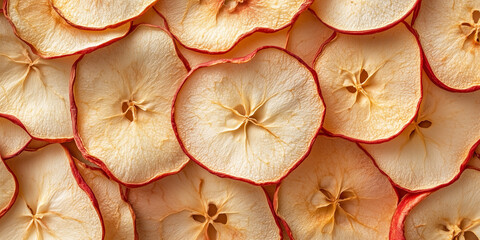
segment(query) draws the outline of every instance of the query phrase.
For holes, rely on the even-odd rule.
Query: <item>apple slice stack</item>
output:
[[[273,0],[2,0],[0,21],[0,239],[214,240],[343,239],[449,239],[479,240],[480,235],[480,148],[480,0]]]

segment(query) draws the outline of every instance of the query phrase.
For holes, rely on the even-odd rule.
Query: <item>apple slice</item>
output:
[[[149,24],[165,28],[165,21],[159,14],[157,10],[153,7],[143,14],[138,18],[137,18],[131,23],[134,25],[145,24]]]
[[[6,159],[10,158],[18,154],[25,149],[27,145],[32,141],[31,137],[19,126],[15,124],[8,119],[0,117],[0,152],[1,158]]]
[[[187,69],[176,50],[173,40],[168,33],[158,27],[139,25],[125,39],[86,55],[76,63],[71,93],[72,111],[72,118],[74,122],[75,140],[77,145],[87,159],[102,167],[111,178],[128,186],[137,186],[149,183],[165,175],[178,172],[187,163],[188,158],[182,151],[175,137],[170,121],[171,104],[176,90],[187,73]]]
[[[117,183],[110,180],[100,169],[91,167],[83,163],[78,160],[74,159],[77,168],[81,176],[93,192],[99,204],[99,207],[105,227],[105,239],[110,240],[127,240],[136,239],[135,220],[135,216],[130,204],[125,201],[121,192],[120,185]]]
[[[288,224],[290,232],[294,239],[387,239],[391,220],[398,201],[396,193],[390,182],[375,166],[367,154],[353,143],[343,139],[319,135],[310,154],[298,168],[282,181],[276,191],[274,201],[275,212]]]
[[[30,45],[35,53],[45,58],[51,58],[82,53],[87,53],[112,42],[125,36],[129,31],[131,23],[127,23],[116,28],[99,31],[91,31],[78,29],[70,25],[55,11],[51,5],[50,0],[10,0],[5,3],[5,13],[12,24],[18,37]],[[82,1],[71,1],[74,2],[84,2]]]
[[[312,69],[282,49],[273,47],[259,49],[245,57],[241,58],[212,62],[199,66],[190,72],[177,93],[172,112],[172,121],[176,135],[184,151],[192,159],[212,172],[221,176],[228,176],[252,183],[265,185],[277,183],[305,158],[321,126],[325,109],[319,92],[316,75]]]
[[[468,165],[469,166],[473,168],[479,169],[480,171],[480,144],[475,150],[473,154],[471,159],[469,160]]]
[[[427,62],[426,69],[429,76],[435,83],[444,88],[453,91],[459,91],[466,92],[480,89],[480,73],[477,68],[480,64],[480,54],[478,50],[480,43],[479,33],[480,29],[480,1],[431,0],[424,0],[416,17],[413,26],[418,33]]]
[[[250,185],[246,183],[216,176],[209,173],[193,163],[189,163],[180,173],[165,178],[140,188],[129,189],[128,198],[135,211],[137,219],[137,227],[140,239],[167,239],[172,240],[195,239],[256,239],[260,240],[271,239],[280,239],[280,230],[273,215],[271,206],[269,204],[266,194],[261,187]]]
[[[158,11],[163,15],[166,20],[167,25],[172,34],[186,47],[190,49],[203,52],[218,53],[223,53],[229,51],[239,41],[243,38],[257,31],[270,32],[279,30],[291,24],[301,12],[308,8],[313,0],[280,0],[275,2],[262,0],[258,1],[240,0],[204,1],[199,0],[177,0],[173,1],[159,1],[155,6]]]
[[[69,82],[71,67],[76,58],[75,56],[59,59],[43,59],[32,53],[29,47],[15,36],[10,25],[5,17],[0,15],[0,114],[5,117],[11,119],[16,122],[21,122],[21,126],[34,138],[51,142],[61,142],[69,140],[73,138],[73,134],[69,108],[68,96]]]
[[[12,207],[0,220],[0,235],[4,239],[72,239],[73,235],[77,239],[103,239],[103,225],[96,200],[91,191],[74,167],[74,163],[67,151],[58,144],[53,144],[34,152],[23,152],[15,158],[10,159],[7,163],[18,179],[19,187],[18,197]]]
[[[339,34],[335,37],[330,38],[317,58],[314,64],[319,80],[326,106],[326,113],[324,129],[333,135],[361,142],[382,142],[390,139],[399,134],[414,118],[420,103],[422,95],[421,88],[421,75],[422,57],[420,48],[415,37],[409,30],[406,24],[401,24],[387,31],[371,35],[363,35],[359,36]]]
[[[32,139],[25,149],[27,151],[35,151],[40,149],[50,144],[49,142],[42,141],[34,139]]]
[[[150,7],[154,5],[157,0],[130,0],[126,1],[108,0],[85,0],[81,1],[59,0],[50,0],[53,7],[57,12],[61,16],[70,24],[81,29],[101,30],[118,26],[134,19],[146,12]]]
[[[317,54],[320,49],[321,45],[335,32],[329,28],[318,19],[313,12],[309,8],[309,11],[304,11],[295,22],[292,26],[289,31],[287,44],[286,49],[290,51],[298,56],[311,66],[312,65]]]
[[[474,240],[479,239],[480,235],[480,200],[480,195],[478,191],[478,184],[480,181],[480,171],[473,169],[466,169],[457,181],[446,187],[430,193],[419,194],[415,195],[407,195],[400,204],[395,214],[390,235],[391,239],[405,240],[416,239],[430,239],[443,240],[451,239]]]
[[[466,163],[470,158],[480,138],[480,120],[480,111],[480,92],[470,93],[457,93],[449,92],[438,87],[431,82],[424,73],[423,89],[424,97],[417,116],[414,120],[400,135],[388,142],[377,144],[361,144],[372,156],[381,170],[386,173],[397,186],[411,192],[423,191],[435,188],[449,183],[456,179]]]
[[[93,168],[99,168],[98,166],[84,158],[84,157],[81,152],[76,145],[74,141],[72,141],[63,143],[62,142],[62,146],[66,148],[69,152],[72,157],[77,160],[83,163],[84,164],[88,165],[88,167]]]
[[[7,166],[1,157],[0,158],[0,196],[0,219],[13,205],[17,197],[18,189],[18,183],[16,178],[11,171]]]
[[[408,16],[413,10],[420,0],[395,0],[391,1],[377,0],[371,0],[367,1],[361,0],[318,0],[313,3],[311,8],[324,23],[339,32],[353,34],[367,34],[382,31],[392,27],[400,22]]]

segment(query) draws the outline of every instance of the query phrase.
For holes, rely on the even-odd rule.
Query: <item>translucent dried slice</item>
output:
[[[378,142],[387,140],[399,134],[413,119],[417,111],[422,96],[421,87],[421,72],[422,60],[420,48],[415,37],[403,23],[387,31],[371,35],[347,35],[339,34],[328,43],[317,58],[314,65],[317,72],[326,106],[326,113],[324,129],[335,135],[362,142]]]
[[[10,159],[7,163],[18,179],[19,189],[17,198],[11,209],[0,219],[0,235],[5,239],[72,239],[73,235],[77,239],[103,239],[103,223],[98,209],[98,205],[90,189],[73,166],[73,161],[66,150],[58,144],[53,144],[34,152],[23,152],[15,158]]]
[[[30,151],[35,151],[44,147],[50,144],[49,142],[42,141],[34,139],[32,139],[25,149],[25,150]]]
[[[177,0],[175,1],[158,1],[155,7],[164,17],[172,34],[186,47],[195,50],[207,52],[225,52],[232,48],[240,39],[256,31],[262,31],[269,32],[278,30],[290,24],[295,18],[299,14],[311,4],[312,0],[280,0],[275,2],[264,0],[251,1],[247,0],[204,1],[200,0]]]
[[[466,169],[457,181],[446,187],[429,194],[413,195],[402,200],[401,207],[396,212],[395,217],[403,220],[392,226],[393,239],[421,239],[444,240],[456,239],[469,240],[479,239],[480,235],[480,194],[478,191],[478,184],[480,181],[480,171],[473,169]]]
[[[74,160],[77,168],[81,176],[92,190],[98,202],[100,210],[105,227],[105,240],[128,240],[135,239],[135,216],[131,207],[123,198],[119,184],[110,180],[100,169],[92,168],[77,160]]]
[[[176,90],[187,73],[186,68],[176,51],[173,41],[165,31],[156,27],[140,25],[124,39],[111,45],[84,56],[76,65],[76,74],[72,87],[72,112],[75,128],[75,138],[77,145],[86,157],[100,166],[114,179],[128,185],[141,185],[152,181],[166,174],[171,174],[179,171],[189,159],[182,151],[175,137],[170,121],[171,104]]]
[[[25,129],[33,138],[46,140],[52,142],[59,142],[68,140],[73,138],[70,113],[69,109],[68,92],[71,67],[76,58],[75,56],[59,59],[43,59],[32,53],[29,47],[15,36],[9,23],[2,15],[0,18],[0,114],[9,116],[14,118],[21,122]]]
[[[108,44],[124,36],[128,33],[131,23],[127,23],[116,28],[99,31],[94,31],[82,30],[74,27],[67,23],[52,7],[49,0],[9,0],[5,9],[6,13],[14,28],[17,35],[31,46],[35,52],[45,58],[49,58],[88,52],[100,47]],[[84,2],[82,1],[70,1],[73,2]]]
[[[31,141],[31,137],[19,126],[15,124],[9,120],[5,118],[0,117],[0,152],[1,158],[6,159],[14,156],[21,152]]]
[[[424,95],[418,114],[414,120],[400,135],[388,142],[380,144],[361,144],[371,154],[380,169],[387,174],[396,185],[408,191],[420,191],[434,188],[449,183],[456,178],[464,164],[469,160],[475,146],[480,137],[480,132],[472,129],[480,129],[480,111],[480,92],[470,93],[457,93],[449,92],[438,87],[431,82],[424,73],[423,89]]]
[[[81,1],[59,0],[50,0],[52,5],[59,15],[63,17],[68,23],[82,29],[103,29],[118,26],[137,17],[147,11],[150,6],[154,5],[157,0],[125,0],[121,1],[115,0],[85,0]]]
[[[287,223],[294,239],[330,239],[334,240],[355,239],[388,239],[389,226],[398,201],[396,193],[387,177],[380,173],[367,154],[359,148],[356,144],[340,138],[331,138],[319,134],[310,154],[299,167],[282,181],[275,194],[274,205],[277,215]]]
[[[306,156],[323,121],[324,107],[313,70],[279,48],[262,48],[243,58],[228,60],[222,60],[201,66],[192,71],[178,91],[172,112],[172,119],[177,136],[186,153],[194,160],[213,172],[222,176],[228,176],[257,184],[268,184],[278,182]]]
[[[262,188],[226,178],[220,178],[207,172],[193,163],[189,163],[180,173],[165,178],[143,187],[129,190],[128,197],[135,211],[137,219],[137,228],[140,239],[166,239],[173,240],[196,239],[253,239],[263,240],[268,239],[280,239],[280,232],[273,215],[266,195]]]
[[[311,8],[323,22],[337,31],[347,33],[361,34],[381,31],[390,28],[404,19],[412,12],[419,0],[395,0],[391,1],[377,0],[371,0],[367,1],[361,0],[317,0],[312,4]]]
[[[72,157],[87,165],[91,168],[99,168],[98,166],[91,162],[86,159],[85,158],[82,154],[81,152],[76,145],[74,141],[72,141],[70,142],[62,143],[62,147],[63,146],[68,150]]]
[[[18,189],[18,185],[17,181],[15,177],[11,171],[5,164],[5,163],[1,157],[0,160],[0,214],[0,218],[11,208],[14,203],[17,196]]]
[[[423,50],[427,60],[427,69],[430,77],[439,85],[449,90],[458,91],[471,91],[480,89],[480,71],[477,70],[480,63],[480,51],[477,50],[480,45],[479,30],[480,32],[480,2],[473,0],[458,1],[452,0],[425,0],[421,2],[421,7],[413,26],[418,33]]]
[[[143,24],[150,24],[162,27],[165,27],[165,20],[162,18],[154,7],[152,7],[145,13],[138,18],[135,19],[132,24],[134,25]]]
[[[292,26],[289,32],[288,40],[286,49],[290,51],[298,56],[311,66],[321,46],[328,38],[332,36],[333,31],[325,25],[316,17],[312,11],[304,11],[295,22]]]

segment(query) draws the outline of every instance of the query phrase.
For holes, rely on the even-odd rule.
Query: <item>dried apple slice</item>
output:
[[[475,150],[473,154],[471,159],[469,160],[468,165],[469,166],[473,168],[479,169],[480,171],[480,144]]]
[[[418,114],[414,120],[400,135],[388,142],[377,144],[361,144],[372,156],[381,170],[386,173],[397,186],[411,192],[423,191],[441,186],[449,183],[456,179],[463,167],[470,158],[480,137],[480,120],[480,111],[480,92],[470,93],[454,93],[441,89],[431,82],[424,73],[423,89],[424,95]]]
[[[23,128],[15,124],[8,119],[0,117],[0,152],[1,158],[5,159],[10,158],[20,153],[32,140],[30,136],[25,132]]]
[[[0,218],[12,207],[17,197],[18,189],[18,183],[16,178],[11,171],[7,166],[1,157],[0,158],[0,195]]]
[[[228,176],[256,184],[270,184],[278,182],[306,156],[322,123],[324,112],[324,106],[319,93],[318,85],[314,71],[296,58],[279,48],[270,47],[260,49],[243,58],[210,62],[191,71],[177,93],[172,112],[172,120],[177,137],[184,150],[192,159],[212,172],[224,176]]]
[[[25,150],[30,151],[35,151],[40,149],[50,144],[49,142],[42,141],[34,139],[32,139],[25,149]]]
[[[149,24],[161,27],[165,27],[165,21],[159,14],[157,10],[153,7],[146,12],[146,13],[141,15],[140,17],[135,19],[132,23],[134,25],[145,24]]]
[[[53,142],[61,142],[69,140],[73,138],[73,134],[69,110],[68,93],[71,67],[76,58],[73,56],[60,59],[43,59],[32,53],[29,47],[15,36],[9,23],[2,15],[0,17],[0,114],[20,122],[22,126],[33,138]]]
[[[175,48],[173,40],[168,33],[157,27],[140,25],[124,39],[111,45],[86,55],[76,63],[76,70],[72,85],[72,118],[74,122],[76,144],[87,159],[102,167],[112,179],[129,186],[136,186],[146,184],[164,175],[177,172],[187,163],[188,158],[182,151],[175,137],[170,121],[171,104],[176,90],[187,73],[186,68]]]
[[[480,181],[480,171],[473,169],[466,169],[457,181],[446,187],[433,192],[416,195],[410,195],[402,200],[395,214],[395,220],[391,230],[390,239],[408,240],[412,239],[423,239],[448,240],[452,239],[473,240],[479,239],[480,235],[480,196],[478,190],[478,184]]]
[[[364,34],[382,31],[394,26],[407,17],[413,10],[420,0],[395,0],[391,1],[377,0],[371,0],[367,1],[361,0],[317,0],[312,4],[311,8],[324,23],[339,32],[353,34]]]
[[[388,239],[390,222],[395,211],[398,199],[395,191],[387,177],[380,173],[366,153],[353,143],[343,139],[319,135],[310,154],[299,167],[282,181],[275,194],[274,205],[277,215],[286,222],[294,239]]]
[[[321,45],[330,37],[331,37],[334,31],[329,28],[318,19],[312,11],[304,11],[294,23],[289,31],[288,39],[286,49],[290,51],[298,56],[311,66],[312,65],[317,54],[320,49]]]
[[[108,0],[85,0],[81,1],[59,0],[50,0],[53,7],[57,12],[61,16],[70,24],[81,29],[101,30],[118,26],[135,18],[141,15],[154,5],[157,0],[130,0],[126,1]]]
[[[99,31],[91,31],[78,29],[70,25],[59,15],[55,11],[51,5],[49,0],[10,0],[6,3],[5,12],[12,24],[18,37],[25,41],[31,46],[35,53],[45,58],[50,58],[89,52],[125,36],[129,31],[131,23],[127,23],[116,28]],[[82,1],[71,1],[74,2],[84,2]]]
[[[0,235],[5,239],[72,239],[73,235],[77,239],[103,239],[103,225],[97,202],[90,189],[73,166],[73,161],[67,151],[58,144],[53,144],[34,152],[23,152],[15,158],[10,159],[7,163],[18,179],[19,191],[15,202],[12,207],[0,220]]]
[[[175,1],[159,1],[155,6],[158,11],[163,15],[166,20],[167,26],[174,36],[186,47],[190,49],[204,52],[219,53],[224,53],[231,49],[238,41],[256,31],[270,32],[279,30],[291,24],[301,12],[308,8],[313,0],[280,0],[275,2],[263,0],[258,1],[242,0],[209,1],[193,0],[177,0]]]
[[[360,35],[362,36],[338,34],[335,38],[331,38],[317,58],[314,65],[317,72],[326,107],[324,130],[336,136],[341,136],[358,142],[381,142],[390,139],[399,134],[414,118],[421,100],[421,69],[422,63],[421,50],[415,37],[409,30],[406,24],[400,24],[390,30],[371,35]]]
[[[126,202],[120,190],[120,185],[117,183],[110,180],[100,169],[91,167],[83,163],[78,160],[74,159],[78,171],[83,179],[93,192],[98,202],[105,228],[105,240],[127,240],[136,239],[135,222],[135,216],[130,204]]]
[[[260,240],[269,239],[280,239],[280,230],[277,225],[267,198],[266,194],[261,187],[253,186],[246,183],[216,176],[209,173],[193,163],[189,163],[180,173],[165,178],[143,187],[128,190],[128,199],[134,208],[137,219],[137,228],[140,239],[167,239],[172,240],[195,239],[256,239]]]
[[[424,0],[416,17],[413,26],[418,33],[427,62],[426,67],[428,75],[435,83],[444,88],[453,91],[472,91],[480,89],[480,72],[476,66],[480,66],[480,54],[478,50],[480,43],[479,33],[480,29],[480,2],[474,1],[434,0]]]

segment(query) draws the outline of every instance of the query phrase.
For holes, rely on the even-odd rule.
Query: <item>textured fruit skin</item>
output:
[[[405,240],[404,233],[404,224],[406,217],[411,210],[420,202],[433,192],[425,192],[427,193],[413,194],[406,194],[399,204],[393,216],[389,236],[389,240]]]

